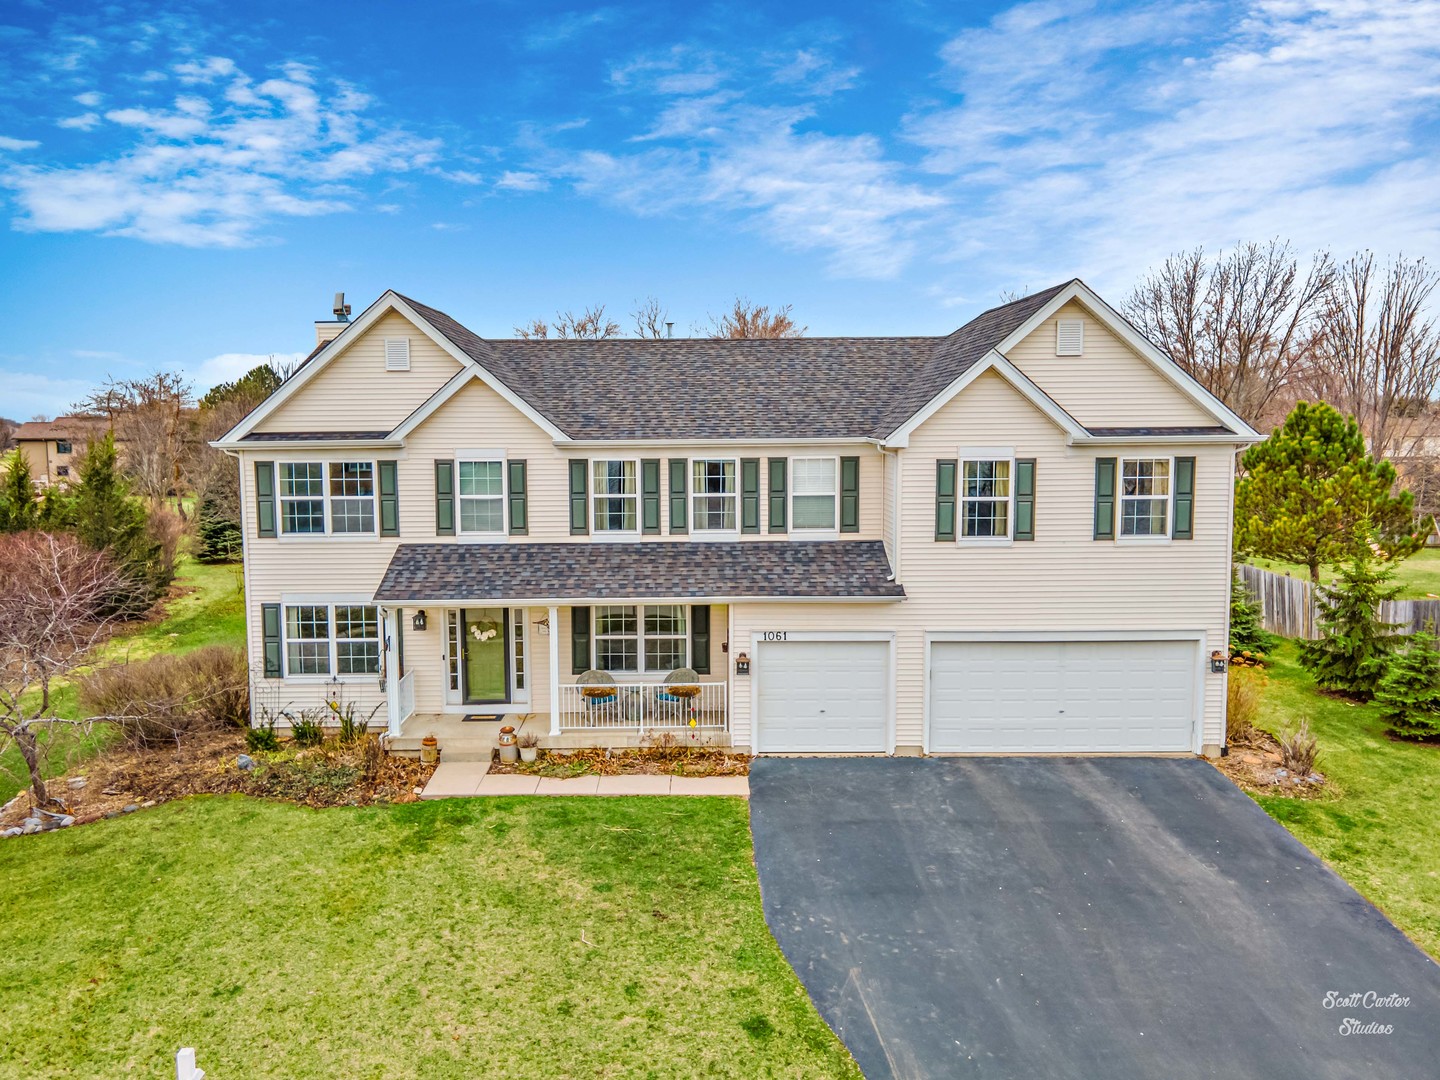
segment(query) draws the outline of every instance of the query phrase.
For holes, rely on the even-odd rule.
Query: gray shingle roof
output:
[[[430,603],[448,600],[580,600],[661,598],[711,600],[746,598],[825,598],[904,599],[901,585],[886,578],[892,573],[881,541],[763,541],[747,542],[676,542],[672,541],[475,544],[457,543],[402,544],[398,547],[374,596],[382,603]]]
[[[617,339],[606,341],[481,339],[448,315],[407,297],[401,297],[447,338],[570,437],[584,439],[818,438],[879,438],[886,437],[1064,288],[1067,282],[985,312],[946,337],[731,339]]]

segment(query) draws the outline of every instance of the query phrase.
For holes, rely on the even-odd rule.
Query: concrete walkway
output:
[[[445,762],[438,766],[420,796],[421,800],[481,796],[575,795],[606,796],[666,795],[705,795],[749,797],[749,782],[746,776],[710,777],[674,777],[663,775],[639,774],[604,776],[592,775],[566,779],[509,774],[489,775],[490,762]]]

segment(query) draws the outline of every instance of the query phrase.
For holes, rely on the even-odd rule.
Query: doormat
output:
[[[500,721],[504,717],[500,714],[469,714],[462,717],[462,722],[489,722]]]

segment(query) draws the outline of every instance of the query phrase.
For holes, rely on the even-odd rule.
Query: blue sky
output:
[[[357,310],[390,286],[448,311],[482,334],[501,336],[532,317],[600,301],[624,324],[638,299],[659,296],[682,333],[737,296],[791,305],[812,334],[945,333],[1002,296],[1078,275],[1118,302],[1145,269],[1179,248],[1285,236],[1302,248],[1440,257],[1440,0],[1222,3],[735,4],[349,3],[57,3],[11,0],[0,13],[0,415],[56,414],[103,377],[182,367],[201,389],[268,356],[306,352],[334,291],[344,289]]]

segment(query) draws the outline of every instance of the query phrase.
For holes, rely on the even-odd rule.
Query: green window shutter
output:
[[[261,537],[277,537],[276,499],[275,494],[275,463],[271,461],[256,461],[255,466],[257,521],[258,522],[257,535]]]
[[[957,483],[957,459],[939,459],[936,464],[935,538],[938,541],[952,541],[956,539]]]
[[[589,461],[584,459],[572,459],[569,464],[570,534],[575,535],[588,534],[588,481]]]
[[[1195,457],[1176,457],[1174,461],[1174,489],[1172,538],[1188,540],[1193,538],[1193,510],[1195,479]]]
[[[281,626],[281,606],[277,604],[262,604],[262,615],[264,678],[279,678],[283,677]]]
[[[769,523],[768,531],[772,533],[783,533],[787,531],[786,523],[787,517],[787,483],[788,463],[786,458],[769,458],[768,463]]]
[[[854,456],[840,457],[840,532],[859,532],[859,521],[858,489],[859,483],[859,458]]]
[[[760,532],[760,461],[754,457],[740,460],[741,522],[741,532],[754,534]]]
[[[1116,476],[1117,458],[1097,458],[1096,465],[1094,527],[1094,539],[1114,539],[1116,534],[1115,510],[1116,496]]]
[[[688,480],[687,475],[688,463],[687,459],[671,459],[668,464],[669,470],[669,533],[674,534],[683,534],[688,532]]]
[[[527,470],[527,460],[521,459],[507,462],[508,483],[509,534],[514,535],[528,535]]]
[[[1016,472],[1015,483],[1015,517],[1014,540],[1019,541],[1034,541],[1035,485],[1035,459],[1017,459],[1015,463]]]
[[[572,674],[580,674],[591,668],[591,608],[587,606],[571,607],[572,653]]]
[[[379,504],[380,536],[399,536],[397,462],[393,460],[377,461]]]
[[[641,463],[642,529],[643,534],[659,534],[661,530],[661,472],[659,459],[643,459]]]
[[[696,605],[691,608],[691,619],[690,666],[697,674],[710,674],[711,608],[707,605]]]
[[[436,535],[456,535],[454,486],[454,461],[446,459],[434,461],[435,487]]]

